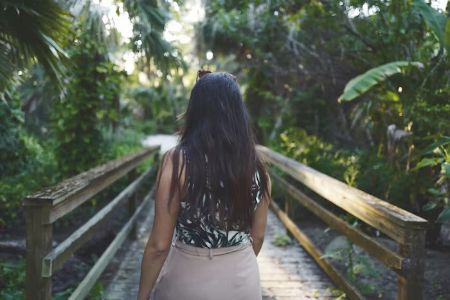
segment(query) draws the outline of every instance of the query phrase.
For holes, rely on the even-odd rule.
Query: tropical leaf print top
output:
[[[181,201],[180,213],[177,220],[176,229],[176,238],[186,244],[198,247],[209,248],[230,247],[251,241],[250,231],[233,230],[233,228],[226,230],[214,224],[213,218],[218,218],[218,215],[212,216],[208,209],[207,201],[216,201],[217,208],[220,204],[220,199],[213,199],[211,193],[204,193],[200,207],[194,207],[186,201]],[[258,204],[261,200],[262,194],[259,171],[256,171],[253,178],[252,189],[252,198],[254,202],[254,209],[256,210]]]

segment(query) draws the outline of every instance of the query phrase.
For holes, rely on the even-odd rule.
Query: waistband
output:
[[[215,248],[203,248],[190,245],[184,243],[176,239],[171,245],[181,251],[192,255],[209,257],[211,260],[213,256],[219,256],[245,249],[251,246],[251,242],[244,243],[234,246]]]

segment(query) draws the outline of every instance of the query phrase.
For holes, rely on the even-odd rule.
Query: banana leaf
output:
[[[395,74],[401,73],[404,67],[411,66],[422,68],[423,64],[419,62],[396,61],[373,68],[349,81],[346,85],[343,93],[338,99],[339,102],[346,101],[350,101],[360,96],[377,84],[382,82],[387,78]]]

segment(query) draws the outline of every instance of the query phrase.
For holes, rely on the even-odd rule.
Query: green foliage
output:
[[[425,168],[431,168],[434,174],[436,188],[429,188],[428,192],[431,197],[431,200],[423,206],[423,210],[428,211],[436,209],[441,209],[437,219],[438,222],[445,222],[450,220],[450,196],[448,183],[450,180],[450,137],[445,136],[428,147],[428,151],[425,152],[426,156],[420,161],[419,161],[414,170],[419,170]]]
[[[259,142],[275,148],[295,159],[349,184],[397,205],[433,219],[438,217],[422,211],[421,207],[429,202],[435,203],[426,207],[444,208],[443,202],[427,192],[431,187],[439,191],[448,184],[448,178],[443,185],[437,184],[438,172],[444,174],[441,157],[435,167],[423,168],[418,171],[412,170],[423,158],[436,159],[422,153],[429,145],[450,134],[450,84],[448,51],[444,51],[450,31],[448,12],[437,11],[423,0],[405,1],[298,1],[280,0],[267,2],[255,1],[215,1],[206,3],[206,17],[196,30],[200,55],[209,50],[213,52],[215,61],[202,63],[214,64],[238,75],[240,83],[244,86],[247,105],[254,120]],[[390,124],[413,135],[392,142],[387,136],[387,129]],[[420,70],[397,76],[411,63]],[[347,101],[364,94],[359,101]],[[341,94],[343,102],[337,102]],[[302,132],[291,128],[302,128]]]
[[[17,107],[8,106],[6,103],[0,102],[0,118],[2,121],[0,124],[0,178],[16,173],[21,168],[25,165],[25,149],[23,141],[20,138],[20,131],[23,121],[23,115]]]
[[[285,247],[293,244],[293,242],[291,238],[287,235],[285,234],[277,233],[275,236],[274,241],[273,239],[272,244],[278,247]]]
[[[302,163],[340,180],[343,180],[353,178],[355,174],[348,173],[347,169],[356,163],[357,158],[356,156],[352,156],[350,152],[339,150],[331,144],[323,141],[319,138],[315,136],[307,134],[305,130],[296,128],[289,128],[280,135],[280,140],[281,152],[290,157]]]
[[[55,105],[52,117],[54,137],[56,143],[55,148],[59,168],[63,174],[72,175],[88,169],[100,162],[105,151],[105,143],[102,128],[110,124],[115,127],[119,119],[119,98],[124,76],[123,72],[116,70],[116,66],[108,60],[105,46],[98,44],[93,37],[83,33],[82,25],[74,39],[75,46],[70,50],[71,61],[74,67],[71,71],[72,75],[67,90],[67,97]]]
[[[307,134],[304,130],[296,128],[289,128],[280,135],[279,151],[289,157],[294,159],[319,171],[344,182],[352,186],[370,193],[380,198],[394,203],[400,206],[404,206],[405,198],[414,197],[414,195],[410,195],[405,197],[411,189],[411,185],[427,186],[430,182],[426,180],[419,181],[417,173],[397,172],[394,166],[386,159],[378,153],[368,149],[363,150],[357,149],[352,151],[334,146],[315,136]]]
[[[327,249],[320,259],[328,259],[342,265],[345,269],[345,274],[348,280],[360,289],[364,295],[382,294],[382,287],[374,284],[366,283],[361,279],[366,278],[380,278],[382,275],[374,266],[367,255],[361,254],[355,251],[355,247],[351,241],[345,238],[345,245],[340,241],[334,246]]]
[[[89,294],[89,299],[96,300],[102,300],[105,298],[103,297],[104,291],[104,287],[102,283],[98,282],[97,282],[92,289]]]
[[[57,177],[56,167],[52,149],[47,146],[42,146],[36,138],[24,132],[23,127],[23,114],[17,107],[18,101],[14,99],[9,101],[9,106],[0,102],[0,118],[2,121],[0,124],[0,228],[5,227],[12,228],[23,221],[18,218],[22,201],[24,197],[40,187],[54,182]]]
[[[23,298],[24,285],[26,272],[25,274],[26,265],[25,267],[25,261],[26,260],[22,259],[16,262],[12,261],[0,261],[0,299],[9,300],[14,300]]]
[[[11,228],[23,222],[22,218],[19,218],[23,199],[28,195],[41,188],[55,183],[60,177],[51,147],[41,145],[36,138],[29,136],[22,136],[26,153],[26,164],[22,166],[20,170],[10,176],[0,177],[0,227],[4,226]],[[9,166],[9,163],[4,164]]]
[[[103,160],[107,161],[115,159],[137,151],[143,148],[141,142],[145,136],[142,132],[129,128],[123,128],[117,133],[109,136],[105,134],[106,138],[107,147],[108,151],[103,155]]]
[[[131,41],[131,47],[136,53],[141,54],[141,60],[144,65],[150,66],[151,62],[166,74],[171,68],[186,67],[180,52],[163,38],[163,32],[166,24],[169,19],[169,15],[165,7],[156,1],[144,1],[124,0],[123,2],[133,24],[133,31],[134,35]]]
[[[61,85],[62,81],[63,69],[62,61],[66,55],[61,46],[64,44],[65,38],[70,28],[70,15],[56,1],[50,0],[46,0],[37,2],[32,0],[18,1],[0,0],[0,99],[4,99],[4,93],[8,91],[8,85],[18,78],[16,76],[18,70],[25,68],[35,59],[45,68],[49,75],[56,79]]]
[[[422,15],[425,21],[439,41],[441,47],[446,47],[448,52],[450,49],[450,31],[448,31],[450,25],[450,21],[445,15],[440,13],[434,9],[423,0],[413,0],[413,8]]]
[[[369,90],[374,86],[385,80],[387,78],[395,74],[401,73],[404,67],[414,66],[419,68],[423,68],[423,64],[419,62],[396,61],[389,63],[373,68],[349,81],[345,87],[344,92],[338,99],[340,101],[350,101],[360,96]]]
[[[140,86],[132,89],[129,91],[130,97],[132,97],[135,107],[142,112],[142,116],[132,125],[137,126],[138,130],[146,134],[151,134],[157,132],[171,134],[177,130],[177,125],[176,121],[178,117],[182,112],[187,104],[186,93],[181,86],[174,87],[174,83],[164,83],[156,87],[144,87]]]

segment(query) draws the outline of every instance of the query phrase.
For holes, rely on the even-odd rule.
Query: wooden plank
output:
[[[286,157],[264,146],[258,145],[257,150],[265,159],[304,184],[309,188],[329,201],[372,226],[376,228],[397,241],[402,243],[406,241],[410,229],[421,229],[426,228],[427,224],[426,220],[398,207],[355,188],[349,186],[344,183],[304,165],[292,159]]]
[[[25,295],[25,299],[30,300],[47,300],[51,299],[52,289],[52,284],[51,279],[41,277],[42,259],[50,250],[52,246],[53,232],[53,228],[52,224],[43,224],[43,220],[47,219],[50,212],[50,205],[43,205],[41,206],[31,206],[25,207],[26,225],[26,272]]]
[[[271,170],[271,177],[274,178],[277,183],[286,192],[300,203],[333,228],[346,236],[356,244],[366,251],[366,252],[380,261],[386,266],[394,269],[397,271],[409,266],[406,260],[400,255],[374,240],[359,230],[351,226],[306,195]]]
[[[160,146],[153,146],[144,149],[135,154],[131,154],[108,163],[94,168],[62,182],[54,187],[48,188],[27,197],[24,202],[24,206],[39,205],[43,203],[50,203],[53,207],[49,219],[44,221],[47,223],[52,223],[82,204],[96,194],[109,186],[118,179],[126,174],[137,166],[150,155],[158,151]]]
[[[143,209],[150,200],[153,193],[153,188],[141,203],[136,210],[134,214],[126,224],[121,230],[105,251],[90,270],[69,298],[69,300],[76,300],[83,299],[87,296],[94,285],[102,273],[116,253],[120,247],[126,239],[128,235],[131,231],[133,225],[137,219],[138,216]]]
[[[330,278],[333,282],[344,290],[346,294],[349,299],[365,299],[363,295],[350,283],[346,280],[344,275],[326,260],[321,258],[323,254],[321,252],[313,243],[297,226],[278,206],[274,201],[271,201],[271,209],[277,216],[284,225],[291,233],[300,244],[311,256]]]
[[[146,171],[129,185],[109,203],[98,212],[83,225],[55,248],[42,260],[42,277],[51,277],[56,271],[60,269],[67,260],[72,256],[74,252],[82,246],[92,235],[101,223],[103,221],[124,201],[130,198],[135,192],[144,182],[149,177],[156,173],[156,167],[154,166]]]
[[[397,299],[402,300],[422,300],[424,296],[424,277],[426,253],[425,246],[425,230],[417,230],[410,233],[409,237],[406,243],[400,247],[400,253],[409,259],[411,266],[410,270],[402,272],[398,275],[398,282]]]

